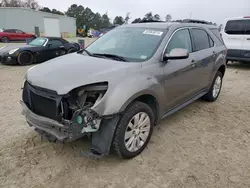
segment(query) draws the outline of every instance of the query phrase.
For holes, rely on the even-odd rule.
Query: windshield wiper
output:
[[[121,61],[128,62],[128,59],[122,56],[112,54],[102,53],[93,53],[92,55],[101,57],[99,56],[101,56],[113,59]]]
[[[77,52],[79,54],[83,52],[86,52],[88,54],[86,55],[93,56],[94,56],[92,53],[85,49],[82,49]]]

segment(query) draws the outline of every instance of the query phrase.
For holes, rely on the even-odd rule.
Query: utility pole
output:
[[[192,15],[192,11],[190,14],[190,18],[188,19],[191,19]]]

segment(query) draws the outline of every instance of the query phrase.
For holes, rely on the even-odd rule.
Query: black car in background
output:
[[[29,65],[33,63],[40,63],[57,57],[63,55],[70,53],[76,52],[76,51],[80,50],[80,46],[76,43],[71,43],[64,39],[56,37],[40,37],[33,40],[28,44],[26,44],[11,46],[0,47],[0,63],[5,64],[12,64]]]

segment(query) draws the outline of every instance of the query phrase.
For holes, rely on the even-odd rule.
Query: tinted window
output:
[[[205,49],[210,48],[210,45],[208,36],[207,32],[201,29],[192,29],[192,33],[194,42],[195,51],[199,51]]]
[[[178,31],[177,31],[172,37],[168,44],[167,49],[167,53],[170,53],[171,50],[177,48],[181,48],[186,49],[189,51],[187,52],[192,52],[192,47],[191,40],[190,36],[189,31],[188,29],[183,29]]]
[[[60,39],[60,40],[63,44],[68,43],[70,43],[68,41],[64,39]]]
[[[250,35],[250,20],[247,20],[246,23],[247,23],[246,28],[246,35]]]
[[[218,29],[210,29],[215,36],[220,40],[221,44],[224,44],[224,42],[220,33]]]
[[[232,21],[228,21],[225,28],[225,33],[230,34],[240,35],[245,33],[246,25],[246,20],[230,20]]]
[[[15,30],[9,29],[5,30],[4,31],[4,32],[13,33],[15,33]]]
[[[63,45],[61,41],[57,40],[51,40],[47,43],[50,44],[50,47],[55,48],[56,48]]]

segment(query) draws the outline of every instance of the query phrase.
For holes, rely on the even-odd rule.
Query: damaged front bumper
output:
[[[71,121],[66,122],[62,124],[54,120],[44,117],[38,115],[32,112],[23,101],[20,101],[22,108],[22,113],[26,118],[27,123],[31,126],[36,128],[34,129],[39,133],[44,132],[58,140],[62,142],[71,142],[77,139],[82,137],[88,133],[86,132],[83,133],[81,128],[79,128],[78,124]],[[103,118],[100,127],[97,132],[92,132],[91,137],[91,147],[90,151],[80,153],[84,156],[93,157],[98,157],[102,156],[109,155],[114,133],[116,128],[116,126],[119,120],[119,115],[118,114],[105,118]]]
[[[80,128],[78,124],[70,121],[65,121],[63,124],[51,119],[44,117],[38,115],[32,112],[23,101],[20,101],[20,102],[22,106],[22,113],[26,118],[27,123],[32,127],[45,132],[50,135],[55,137],[58,140],[62,142],[70,142],[75,140],[85,135],[86,135],[86,133],[82,133],[82,129]]]

